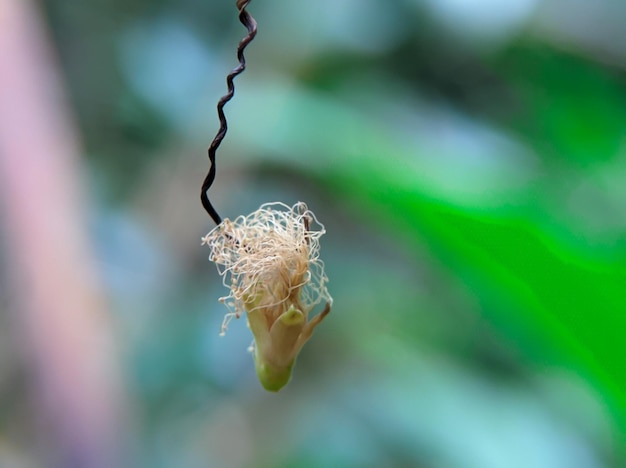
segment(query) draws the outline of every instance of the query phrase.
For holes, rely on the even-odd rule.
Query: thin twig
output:
[[[228,92],[219,101],[217,105],[217,110],[220,123],[220,127],[208,150],[208,155],[211,165],[208,173],[202,185],[201,196],[201,200],[203,207],[218,226],[221,222],[221,218],[213,206],[208,197],[207,192],[215,180],[216,172],[216,153],[227,132],[228,128],[227,120],[223,108],[233,98],[235,90],[234,83],[234,79],[245,70],[246,66],[244,51],[248,44],[253,40],[256,35],[257,29],[257,24],[254,18],[245,10],[251,0],[237,0],[237,7],[239,10],[239,20],[248,29],[248,34],[239,44],[237,51],[237,57],[239,61],[239,65],[231,71],[226,80],[228,88]]]

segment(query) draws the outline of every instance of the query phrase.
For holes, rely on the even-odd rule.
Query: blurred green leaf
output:
[[[559,160],[581,168],[612,159],[618,154],[626,134],[626,97],[624,75],[572,54],[552,49],[537,43],[520,43],[506,50],[495,60],[494,66],[507,81],[516,97],[517,106],[509,111],[510,119],[509,123],[523,139],[548,160]]]
[[[621,336],[626,328],[626,310],[623,293],[626,282],[626,259],[622,251],[604,249],[597,251],[565,225],[557,224],[541,204],[539,188],[530,181],[523,190],[500,188],[495,205],[493,197],[465,199],[447,192],[429,180],[430,175],[420,163],[424,156],[419,147],[402,144],[407,139],[373,115],[363,115],[320,94],[313,94],[294,86],[279,93],[270,86],[260,90],[251,107],[254,112],[236,117],[247,122],[247,141],[286,164],[294,166],[316,178],[341,200],[349,203],[363,216],[383,223],[405,241],[407,232],[417,242],[425,242],[475,293],[481,303],[484,315],[490,320],[537,365],[566,367],[591,380],[610,406],[621,429],[626,430],[626,369],[623,362],[625,347]],[[272,105],[277,119],[268,119],[262,111]]]

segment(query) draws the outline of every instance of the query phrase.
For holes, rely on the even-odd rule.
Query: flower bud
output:
[[[233,317],[239,318],[244,312],[255,340],[254,356],[257,373],[262,384],[268,391],[278,391],[288,383],[297,355],[311,336],[315,328],[330,311],[332,299],[326,288],[327,278],[324,273],[324,264],[319,258],[319,239],[325,232],[324,226],[320,224],[304,203],[300,202],[291,207],[281,203],[264,204],[256,211],[247,216],[240,216],[233,221],[226,219],[202,239],[212,250],[209,259],[215,263],[226,287],[230,289],[230,295],[220,299],[229,308],[222,325],[222,335]],[[311,316],[313,308],[322,302],[326,303],[325,308],[317,315]]]

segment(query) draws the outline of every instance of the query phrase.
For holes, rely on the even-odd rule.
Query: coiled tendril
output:
[[[202,184],[201,197],[201,201],[204,208],[218,226],[222,220],[210,201],[207,192],[215,180],[216,172],[216,153],[227,132],[228,128],[227,120],[224,111],[224,107],[233,97],[235,92],[234,79],[245,70],[246,66],[244,51],[247,46],[254,38],[257,32],[257,24],[253,17],[245,10],[251,0],[237,0],[236,5],[239,11],[239,20],[248,29],[248,35],[240,41],[237,51],[237,57],[239,61],[239,65],[233,69],[226,79],[228,91],[219,101],[217,105],[217,110],[220,123],[220,127],[208,150],[208,156],[211,164],[209,171]]]

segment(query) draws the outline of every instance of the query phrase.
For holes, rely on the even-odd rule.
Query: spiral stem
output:
[[[224,107],[233,97],[235,92],[234,79],[246,69],[246,60],[244,54],[244,50],[257,34],[257,24],[254,18],[245,10],[251,0],[237,0],[236,4],[239,11],[239,20],[248,29],[248,35],[240,41],[237,51],[237,57],[239,61],[239,65],[233,69],[226,79],[228,91],[218,102],[217,107],[217,111],[220,123],[220,127],[208,150],[208,155],[210,162],[210,167],[202,185],[201,196],[201,201],[204,208],[218,226],[222,221],[220,216],[210,201],[207,193],[214,181],[216,176],[216,152],[226,135],[228,128],[228,124],[224,111]]]

